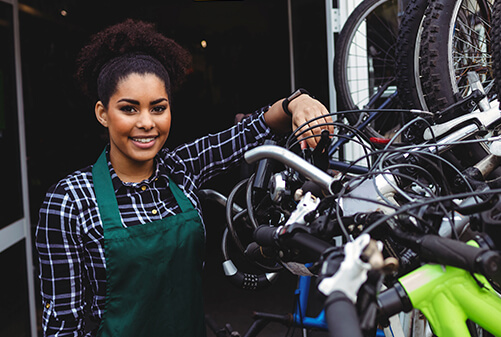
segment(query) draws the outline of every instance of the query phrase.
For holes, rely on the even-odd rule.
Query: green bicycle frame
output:
[[[501,336],[501,325],[499,321],[501,317],[501,299],[482,275],[471,275],[468,271],[453,267],[427,264],[398,279],[405,290],[414,308],[419,309],[425,316],[429,322],[435,334],[440,337],[469,337],[470,335],[465,320],[470,319],[494,335]]]

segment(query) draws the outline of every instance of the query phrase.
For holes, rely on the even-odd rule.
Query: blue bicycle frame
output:
[[[308,329],[316,329],[328,331],[327,325],[325,321],[325,311],[323,310],[315,317],[309,317],[306,313],[308,304],[309,294],[311,282],[311,277],[307,276],[300,276],[298,282],[298,286],[295,292],[298,299],[293,315],[294,325]],[[385,336],[383,331],[378,329],[376,335],[378,337],[383,337]]]

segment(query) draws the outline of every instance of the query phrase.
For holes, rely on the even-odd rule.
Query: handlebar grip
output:
[[[264,225],[262,225],[255,229],[253,234],[255,242],[261,246],[268,247],[277,245],[277,227],[270,226]]]
[[[262,225],[254,230],[254,240],[260,245],[264,247],[277,246],[281,248],[293,248],[298,249],[313,258],[318,258],[326,250],[332,247],[331,244],[306,232],[294,231],[290,233],[278,234],[279,228],[265,225]]]
[[[351,301],[345,294],[339,291],[335,291],[327,298],[325,305],[325,315],[330,337],[341,337],[345,336],[356,337],[363,337],[358,316],[355,305]]]
[[[301,250],[308,254],[311,258],[318,259],[327,249],[332,248],[331,244],[310,234],[301,232],[297,232],[293,233],[291,237],[287,239],[287,246],[291,248],[296,248]]]
[[[426,235],[418,240],[420,248],[419,252],[423,258],[429,261],[461,268],[473,272],[482,274],[487,277],[489,277],[498,282],[501,278],[501,256],[499,252],[472,246],[460,241],[433,235]]]
[[[395,315],[401,312],[407,312],[411,311],[413,307],[407,294],[401,284],[397,282],[393,287],[386,289],[379,293],[377,298],[377,302],[378,310],[377,319],[380,324],[385,327],[389,326],[390,322],[389,321],[390,317]]]

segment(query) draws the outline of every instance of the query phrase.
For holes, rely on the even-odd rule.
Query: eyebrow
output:
[[[138,105],[140,104],[139,101],[132,99],[124,98],[117,101],[120,102],[126,102],[131,104]],[[160,98],[155,100],[154,100],[150,102],[150,105],[155,105],[160,103],[164,101],[169,101],[165,98]]]

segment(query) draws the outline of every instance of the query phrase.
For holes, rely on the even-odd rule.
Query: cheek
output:
[[[160,121],[162,130],[168,135],[170,131],[171,125],[171,118],[170,114],[164,118],[160,119],[162,120]]]
[[[111,115],[108,121],[109,123],[108,128],[110,133],[118,134],[129,133],[134,123],[133,123],[125,118],[119,117],[121,116]]]

